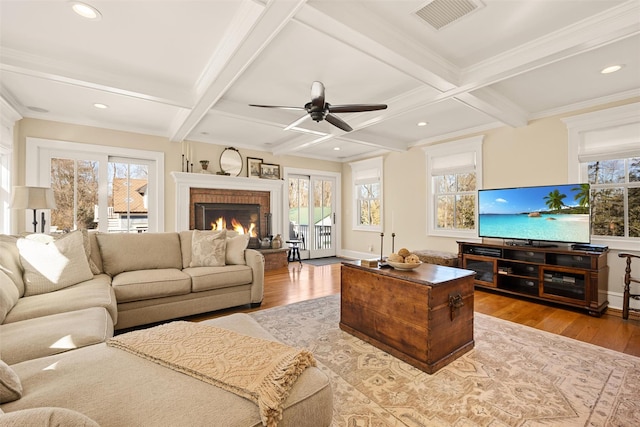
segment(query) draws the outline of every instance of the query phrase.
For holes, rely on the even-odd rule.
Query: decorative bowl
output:
[[[404,263],[388,261],[387,259],[387,263],[393,267],[394,269],[399,270],[407,271],[412,270],[416,268],[422,264],[422,262],[414,263]]]

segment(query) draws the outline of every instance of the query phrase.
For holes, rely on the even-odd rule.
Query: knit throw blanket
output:
[[[309,366],[315,366],[313,355],[307,350],[294,348],[280,343],[242,335],[233,331],[202,324],[182,321],[177,321],[155,327],[119,335],[107,341],[107,345],[124,350],[195,378],[234,393],[257,404],[263,425],[270,427],[276,426],[282,417],[283,406],[292,386],[303,371]]]

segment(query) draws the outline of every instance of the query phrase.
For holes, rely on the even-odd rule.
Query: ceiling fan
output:
[[[325,101],[325,89],[324,84],[318,81],[314,81],[311,87],[311,101],[304,105],[304,107],[295,107],[264,105],[248,104],[254,107],[271,108],[295,110],[306,110],[307,114],[285,128],[287,130],[297,126],[309,117],[317,122],[324,120],[341,129],[346,132],[352,132],[353,128],[333,113],[350,113],[381,110],[387,108],[387,104],[356,104],[332,105]]]

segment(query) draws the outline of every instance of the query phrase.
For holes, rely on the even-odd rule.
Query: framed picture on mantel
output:
[[[260,178],[277,180],[280,179],[280,165],[264,163],[260,163]]]
[[[260,178],[261,176],[261,169],[260,165],[261,165],[263,161],[264,160],[259,158],[247,157],[247,176],[250,178]]]

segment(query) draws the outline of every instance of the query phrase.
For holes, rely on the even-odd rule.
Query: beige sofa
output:
[[[192,262],[192,231],[175,233],[107,234],[77,231],[64,235],[57,240],[43,242],[41,234],[33,239],[0,235],[0,358],[9,364],[58,353],[104,341],[113,335],[114,329],[122,329],[246,304],[259,305],[263,298],[264,259],[258,251],[248,249],[236,235],[226,238],[223,266],[194,266]],[[50,282],[49,275],[58,275]]]
[[[60,420],[60,425],[139,426],[220,426],[257,427],[262,425],[257,405],[242,397],[127,352],[102,343],[56,355],[27,361],[9,367],[20,383],[22,391],[20,398],[0,405],[6,415],[0,415],[0,426],[51,425],[38,421],[46,416],[48,420]],[[331,425],[333,400],[331,385],[327,376],[318,367],[307,367],[292,387],[290,393],[284,403],[282,420],[278,427],[321,427]],[[273,337],[248,315],[239,313],[203,322],[208,324],[238,332],[244,335],[275,341]]]
[[[97,266],[110,276],[117,301],[118,321],[114,328],[120,329],[248,304],[256,306],[262,302],[264,285],[264,258],[258,251],[246,248],[248,240],[242,244],[242,236],[235,235],[227,241],[224,266],[192,266],[192,242],[193,230],[176,233],[106,234],[99,233],[95,235],[101,258]],[[233,247],[232,239],[239,239],[240,243]]]

